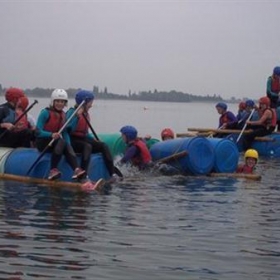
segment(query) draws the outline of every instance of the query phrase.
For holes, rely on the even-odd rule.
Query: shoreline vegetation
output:
[[[159,91],[155,89],[154,91],[141,91],[137,93],[129,91],[127,95],[112,93],[108,91],[106,87],[102,90],[95,86],[94,85],[93,91],[97,99],[119,100],[142,101],[167,102],[180,102],[184,103],[195,102],[218,102],[225,101],[231,103],[241,102],[241,99],[237,99],[233,97],[229,100],[224,100],[221,96],[216,94],[212,95],[205,95],[205,96],[186,93],[173,90],[169,91]],[[37,87],[33,89],[23,89],[28,97],[34,97],[49,98],[54,88],[41,88]],[[75,88],[64,89],[67,91],[69,98],[74,98],[76,93],[81,88],[73,89]],[[2,95],[4,95],[6,88],[2,88],[0,83],[0,91]]]

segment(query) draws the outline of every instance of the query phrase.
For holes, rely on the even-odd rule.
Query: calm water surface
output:
[[[262,176],[262,181],[201,177],[162,177],[132,173],[128,170],[122,170],[127,178],[101,194],[91,193],[83,193],[67,189],[58,189],[5,181],[0,182],[0,209],[1,213],[0,242],[0,279],[160,279],[280,279],[280,197],[279,176],[280,159],[261,158],[257,170]],[[136,102],[96,101],[92,119],[96,131],[102,133],[117,132],[120,126],[129,123],[135,125],[142,134],[151,133],[156,137],[162,127],[171,126],[177,132],[186,132],[188,127],[216,127],[217,116],[212,104],[140,103]],[[209,116],[198,118],[196,113],[200,110]],[[143,106],[147,106],[149,110],[143,110]]]

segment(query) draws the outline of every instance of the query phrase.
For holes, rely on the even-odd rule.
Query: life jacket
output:
[[[85,114],[85,116],[81,115],[78,118],[78,122],[75,130],[71,132],[71,136],[84,137],[87,135],[89,126],[88,125],[86,119],[85,121],[85,117],[86,117],[89,122],[90,122],[90,118],[89,114]]]
[[[16,117],[16,121],[20,116],[20,120],[17,122],[13,131],[17,132],[30,128],[27,116],[25,113],[22,117],[22,115],[23,111],[21,110],[16,109],[15,111]]]
[[[140,139],[137,139],[132,142],[133,146],[134,144],[140,151],[140,155],[133,158],[132,157],[132,161],[133,165],[138,166],[140,166],[139,167],[147,164],[152,161],[152,158],[150,153],[147,147],[145,142],[144,141]]]
[[[245,164],[240,166],[239,166],[236,171],[238,173],[251,174],[253,173],[255,168],[253,167],[249,167],[249,166]]]
[[[65,122],[66,118],[66,115],[64,111],[57,111],[51,108],[46,108],[49,112],[49,117],[46,123],[45,124],[43,129],[50,132],[58,132]]]
[[[260,118],[263,115],[266,110],[270,110],[272,113],[272,117],[271,119],[267,119],[265,123],[262,125],[264,126],[268,129],[272,127],[275,127],[277,123],[277,117],[276,110],[273,108],[267,108],[262,112],[260,112]]]
[[[273,77],[272,75],[271,80],[271,91],[277,93],[279,93],[280,91],[280,81],[279,77]]]

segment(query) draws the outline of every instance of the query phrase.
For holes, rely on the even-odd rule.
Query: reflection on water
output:
[[[257,172],[262,176],[262,181],[254,181],[239,179],[200,177],[161,177],[149,174],[142,175],[124,169],[126,179],[102,194],[88,193],[2,181],[0,191],[0,279],[121,279],[158,279],[162,280],[191,279],[265,279],[279,279],[280,247],[280,194],[279,179],[280,159],[260,159]],[[219,119],[213,104],[206,104],[148,103],[149,110],[142,110],[143,103],[97,101],[94,107],[93,115],[94,127],[98,133],[114,132],[127,123],[127,116],[130,115],[130,124],[137,126],[142,135],[148,133],[158,137],[161,128],[168,126],[173,127],[176,132],[186,132],[187,127],[213,127]],[[198,110],[205,115],[200,118],[193,118]],[[39,100],[41,109],[46,106]],[[203,125],[206,120],[210,122]]]
[[[158,177],[147,174],[143,177],[139,173],[127,178],[115,186],[104,194],[88,193],[28,185],[11,182],[2,182],[0,193],[1,204],[0,259],[0,279],[7,279],[230,279],[278,279],[279,269],[280,245],[279,186],[275,183],[279,178],[278,172],[280,161],[275,159],[261,159],[258,169],[262,176],[262,181],[253,181],[238,179],[203,177],[185,177],[181,176],[165,177]]]

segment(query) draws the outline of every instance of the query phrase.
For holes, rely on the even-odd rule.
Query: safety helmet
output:
[[[273,74],[279,76],[280,76],[280,67],[278,66],[276,66],[273,70]]]
[[[93,92],[85,90],[81,90],[77,92],[75,98],[76,104],[81,104],[84,99],[86,103],[87,102],[94,100],[94,96]]]
[[[168,137],[174,139],[175,136],[173,131],[169,128],[166,128],[162,130],[161,133],[161,137],[162,141],[165,137]]]
[[[29,103],[29,101],[27,97],[26,96],[22,96],[24,97],[21,97],[18,99],[17,106],[23,109],[24,110],[28,107]]]
[[[127,126],[123,126],[120,130],[120,132],[126,136],[127,140],[127,141],[131,141],[136,139],[137,137],[138,132],[137,131],[135,127],[128,125]]]
[[[246,107],[246,103],[243,101],[242,100],[239,104],[239,108],[240,110],[244,110]]]
[[[222,108],[223,110],[227,110],[227,104],[223,102],[220,102],[216,104],[216,108]]]
[[[19,98],[24,96],[24,93],[22,89],[16,88],[10,88],[8,89],[7,89],[5,94],[5,98],[8,102],[12,102],[17,103],[17,102]]]
[[[258,152],[254,149],[249,149],[245,152],[244,157],[246,161],[246,158],[251,157],[249,158],[253,158],[257,160],[258,160],[259,154],[258,156]]]
[[[68,96],[67,92],[63,89],[56,89],[52,92],[51,96],[51,100],[50,105],[53,106],[53,102],[56,100],[65,100],[67,105],[68,100]]]
[[[270,106],[270,102],[271,103],[269,98],[265,96],[263,98],[262,96],[259,100],[259,104],[264,104],[268,106]]]
[[[247,107],[252,107],[252,109],[255,105],[254,101],[250,99],[247,99],[249,100],[245,100],[247,101],[245,102]]]

